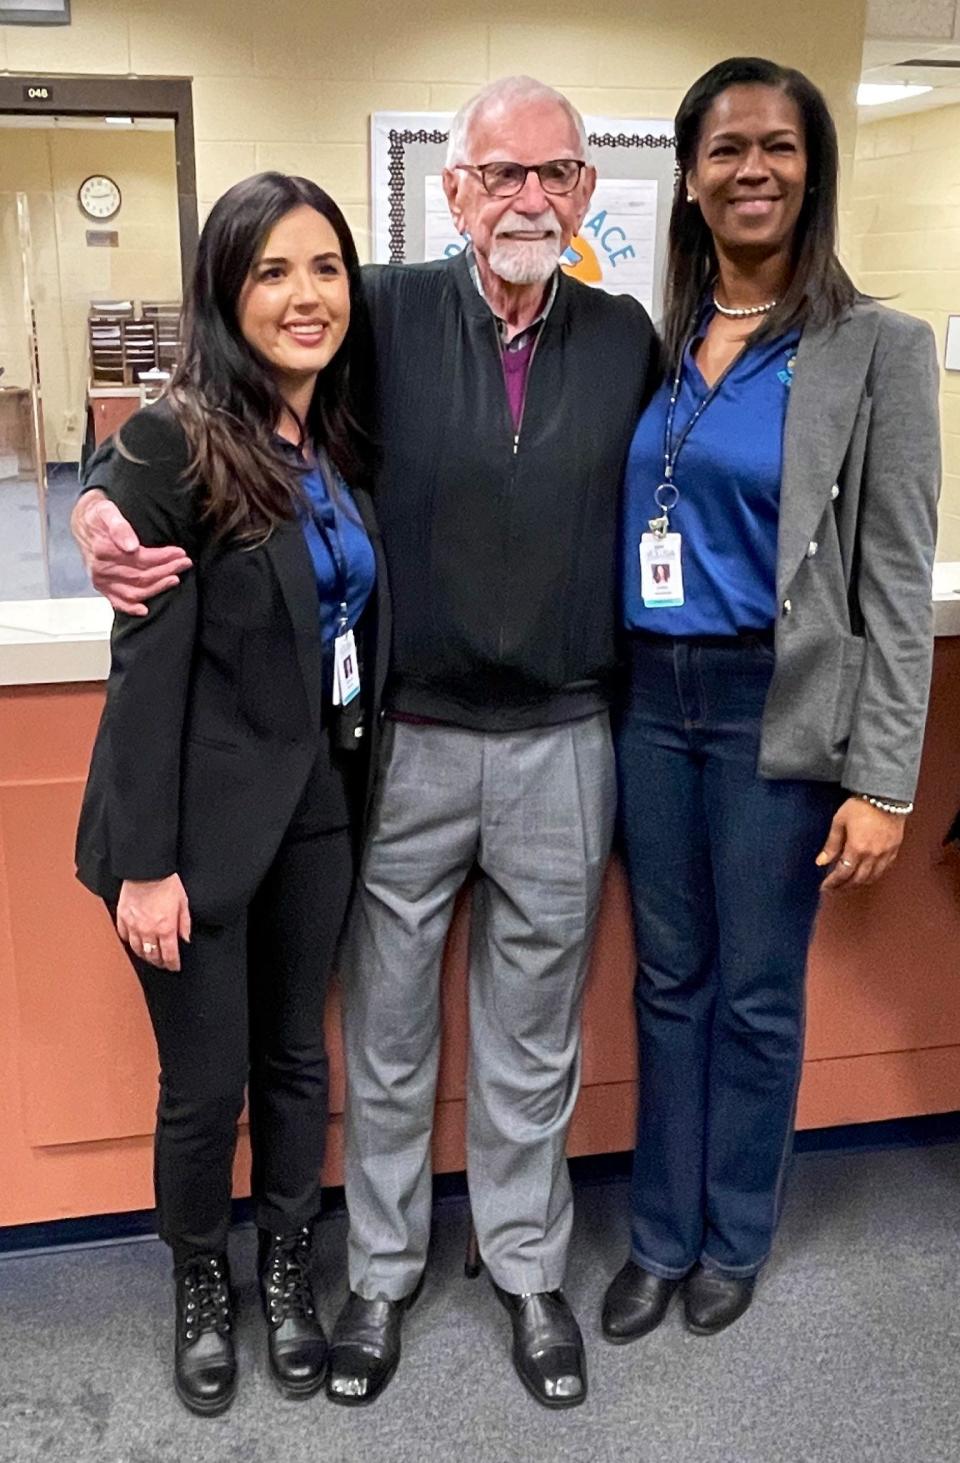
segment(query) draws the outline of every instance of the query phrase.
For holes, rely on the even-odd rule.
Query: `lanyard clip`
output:
[[[650,530],[658,540],[663,540],[669,529],[669,521],[668,514],[676,505],[679,499],[679,490],[671,478],[672,469],[669,460],[666,464],[667,475],[665,479],[655,490],[654,497],[657,506],[660,510],[660,516],[648,520]]]

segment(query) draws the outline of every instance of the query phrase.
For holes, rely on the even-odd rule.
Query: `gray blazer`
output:
[[[907,801],[914,795],[929,691],[933,640],[932,578],[940,472],[938,404],[939,374],[933,333],[926,323],[862,298],[834,327],[804,330],[799,345],[785,429],[777,566],[776,665],[763,720],[759,772],[766,777],[837,781],[849,790]]]

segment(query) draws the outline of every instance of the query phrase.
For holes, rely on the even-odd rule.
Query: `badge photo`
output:
[[[644,605],[648,608],[665,608],[682,606],[684,602],[682,566],[682,542],[680,533],[667,533],[662,535],[643,533],[639,547],[641,571],[641,593]]]

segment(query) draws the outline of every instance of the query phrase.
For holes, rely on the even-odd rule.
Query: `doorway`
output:
[[[92,593],[69,530],[69,516],[78,490],[78,469],[85,452],[141,405],[151,380],[161,379],[176,359],[182,280],[192,269],[198,233],[189,82],[60,77],[45,85],[0,77],[0,599],[68,598]]]

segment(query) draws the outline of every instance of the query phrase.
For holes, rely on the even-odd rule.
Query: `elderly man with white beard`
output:
[[[582,992],[615,814],[615,777],[607,711],[615,677],[616,532],[621,475],[637,416],[653,386],[653,328],[638,302],[585,286],[561,272],[558,262],[584,219],[595,181],[582,119],[563,95],[527,77],[494,82],[466,104],[453,122],[443,183],[452,215],[468,246],[455,258],[421,265],[370,267],[364,275],[376,342],[381,453],[376,500],[393,595],[393,646],[382,754],[342,977],[347,1083],[345,1173],[350,1291],[332,1336],[327,1396],[346,1406],[373,1402],[399,1365],[402,1318],[419,1291],[427,1255],[431,1213],[431,1145],[440,1041],[439,970],[456,894],[472,875],[467,1170],[479,1251],[513,1326],[513,1362],[527,1390],[548,1408],[582,1404],[588,1382],[579,1327],[561,1289],[573,1214],[564,1144],[579,1085]],[[98,585],[121,609],[168,588],[188,562],[176,550],[140,549],[112,505],[90,492],[74,512],[75,529]]]
[[[546,1407],[573,1406],[585,1400],[587,1381],[580,1330],[561,1289],[573,1212],[564,1143],[579,1084],[582,992],[614,817],[615,780],[607,711],[614,671],[615,524],[621,475],[632,430],[652,376],[653,329],[637,302],[591,289],[560,273],[559,260],[584,219],[595,181],[582,119],[563,96],[527,77],[491,84],[463,108],[452,124],[443,183],[451,214],[468,247],[451,261],[373,271],[367,285],[377,340],[384,457],[377,500],[394,598],[393,666],[383,775],[362,866],[344,994],[347,1075],[346,1160],[351,1292],[333,1334],[328,1396],[345,1403],[369,1401],[385,1386],[399,1361],[401,1317],[417,1293],[426,1260],[431,1208],[430,1151],[440,1039],[439,974],[455,895],[472,872],[466,1168],[480,1253],[513,1327],[513,1362],[527,1389]]]

